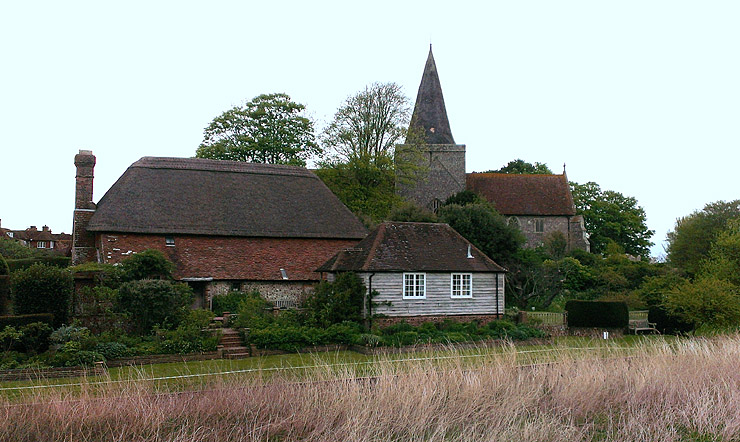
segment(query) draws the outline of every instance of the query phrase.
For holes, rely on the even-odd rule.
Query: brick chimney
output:
[[[72,259],[72,263],[75,264],[96,260],[95,239],[94,234],[88,232],[87,227],[91,218],[95,212],[96,206],[93,202],[93,173],[96,159],[92,152],[87,150],[80,150],[74,160],[76,171],[75,205],[73,221]]]

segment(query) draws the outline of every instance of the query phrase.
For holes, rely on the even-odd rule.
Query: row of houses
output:
[[[189,284],[197,295],[196,307],[207,307],[212,298],[232,290],[257,290],[267,299],[283,306],[298,302],[320,279],[333,279],[338,272],[352,271],[361,276],[369,293],[378,292],[372,313],[414,321],[443,317],[488,320],[501,316],[504,308],[504,270],[447,225],[428,223],[383,223],[370,233],[312,171],[299,167],[187,158],[145,157],[132,164],[96,204],[93,200],[95,156],[88,150],[75,155],[76,181],[72,255],[74,264],[89,261],[116,263],[135,253],[148,249],[160,250],[176,265],[175,278]],[[413,188],[398,185],[399,195],[434,210],[449,196],[466,188],[478,192],[525,232],[530,248],[539,245],[551,232],[562,232],[571,248],[589,248],[582,219],[576,215],[566,175],[465,174],[465,146],[454,144],[431,47],[410,125],[426,135],[424,165],[429,174]]]
[[[31,226],[24,230],[15,230],[3,228],[0,222],[0,238],[15,241],[26,247],[41,250],[49,251],[62,256],[69,256],[71,252],[72,240],[72,235],[63,232],[58,234],[53,233],[48,226],[44,225],[40,231],[36,226]]]

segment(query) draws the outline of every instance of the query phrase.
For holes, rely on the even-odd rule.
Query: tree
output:
[[[553,173],[546,164],[542,163],[536,162],[534,164],[526,162],[520,159],[512,160],[505,166],[500,169],[487,171],[486,173],[496,173],[519,174],[553,174]]]
[[[602,191],[599,185],[593,182],[589,182],[585,184],[571,183],[572,193],[577,213],[584,216],[586,230],[590,233],[591,250],[595,253],[605,253],[610,242],[614,242],[628,254],[645,258],[649,258],[649,249],[653,244],[650,240],[655,231],[647,229],[645,212],[643,208],[637,205],[637,200],[633,197],[628,197],[616,191]]]
[[[196,157],[214,159],[276,164],[285,164],[305,166],[308,158],[320,154],[320,149],[315,139],[313,122],[302,114],[306,106],[292,101],[288,95],[283,93],[261,94],[242,106],[236,106],[217,117],[205,128],[203,141],[196,152]]]
[[[698,274],[704,261],[709,257],[710,251],[715,239],[719,233],[726,229],[729,221],[735,219],[740,219],[740,199],[728,202],[720,201],[707,204],[701,211],[696,211],[689,215],[678,219],[673,231],[669,232],[667,236],[668,245],[667,250],[667,257],[671,265],[691,276]]]
[[[488,203],[474,203],[462,206],[455,204],[442,206],[438,212],[439,219],[449,225],[489,257],[499,264],[505,265],[524,242],[524,238],[518,228],[509,225],[503,217]]]
[[[9,269],[7,263],[4,258],[2,254],[0,254],[0,315],[4,315],[7,313],[9,301],[9,295],[10,291],[9,286]]]
[[[316,288],[314,292],[308,296],[303,305],[308,323],[313,326],[326,328],[332,325],[346,321],[362,323],[363,319],[363,305],[367,290],[362,281],[357,275],[351,272],[339,273],[333,282],[322,281]]]
[[[175,268],[172,262],[167,259],[161,251],[153,249],[147,249],[142,252],[134,254],[122,261],[121,266],[123,273],[123,279],[129,281],[147,279],[172,279],[172,274]]]
[[[321,163],[317,174],[324,182],[350,210],[375,222],[385,219],[393,206],[398,205],[400,200],[395,191],[397,182],[413,183],[420,173],[417,159],[418,149],[412,145],[406,146],[402,154],[396,155],[395,146],[405,137],[409,140],[407,129],[410,118],[410,102],[396,83],[374,83],[358,93],[346,99],[320,137],[327,156]]]
[[[73,288],[73,279],[71,274],[68,270],[36,263],[26,269],[15,271],[11,277],[11,291],[13,299],[14,312],[20,315],[25,314],[50,313],[54,314],[54,324],[56,328],[66,322],[70,311]]]
[[[704,275],[699,277],[694,281],[688,281],[681,284],[667,294],[665,301],[665,307],[669,313],[691,324],[696,328],[703,326],[722,327],[740,325],[740,288],[728,281],[720,279],[712,275]]]

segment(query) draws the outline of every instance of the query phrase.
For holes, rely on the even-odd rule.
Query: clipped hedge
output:
[[[60,268],[67,268],[71,262],[71,257],[51,255],[47,256],[19,259],[6,259],[10,272],[29,268],[33,265],[38,263]]]
[[[40,322],[52,325],[54,317],[52,313],[41,313],[39,314],[13,315],[5,316],[0,316],[0,329],[4,329],[6,326],[19,327],[36,322]]]
[[[618,328],[627,327],[629,322],[629,313],[627,304],[625,302],[607,301],[589,301],[571,300],[566,303],[565,308],[568,314],[567,319],[569,327],[585,327]]]

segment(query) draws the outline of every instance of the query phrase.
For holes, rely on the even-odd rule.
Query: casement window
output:
[[[451,276],[451,298],[472,298],[472,274],[460,273],[453,273]]]
[[[7,232],[7,235],[11,238],[15,237],[14,236],[14,232]]]
[[[175,240],[173,236],[165,236],[165,242],[166,246],[169,246],[174,247],[175,245]]]
[[[544,231],[544,219],[540,219],[535,219],[535,232],[538,233],[543,233]]]
[[[37,248],[48,248],[48,243],[45,241],[38,241],[37,244]]]
[[[403,299],[425,299],[426,295],[426,282],[425,273],[403,273]]]

